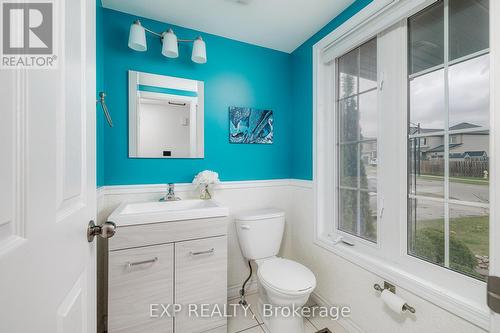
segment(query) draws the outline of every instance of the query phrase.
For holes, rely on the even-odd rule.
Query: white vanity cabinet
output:
[[[216,306],[223,312],[227,297],[227,223],[226,218],[201,219],[122,226],[118,225],[115,236],[109,240],[108,287],[108,333],[181,333],[226,332],[226,317],[220,316],[206,318],[188,315],[189,305],[198,309],[201,315],[201,304],[210,304],[210,311]],[[170,304],[181,304],[182,310],[173,318],[166,315],[161,316],[163,309],[160,304],[166,306]],[[151,307],[153,303],[153,316],[151,316]]]
[[[186,306],[190,304],[194,304],[198,307],[197,312],[203,314],[200,307],[204,304],[212,305],[207,310],[210,312],[219,309],[223,312],[227,299],[227,292],[220,292],[227,289],[227,239],[224,237],[209,238],[176,243],[175,246],[175,283],[176,303]],[[224,317],[216,316],[207,318],[199,317],[188,317],[186,312],[182,312],[175,318],[175,332],[199,332],[198,327],[207,327],[214,328],[226,325],[226,321]]]
[[[108,332],[125,332],[129,333],[154,332],[173,332],[173,320],[169,318],[155,319],[150,317],[150,303],[172,304],[174,299],[174,244],[159,245],[115,251],[109,252],[108,323]]]

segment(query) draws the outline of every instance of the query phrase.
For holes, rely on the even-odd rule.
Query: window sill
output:
[[[336,244],[331,240],[326,237],[315,236],[314,243],[318,246],[378,276],[382,279],[389,281],[421,298],[426,300],[485,330],[489,330],[490,326],[490,312],[486,305],[483,305],[458,295],[454,290],[447,289],[422,279],[415,275],[409,272],[404,270],[390,262],[382,260],[375,256],[362,253],[354,247],[340,243]]]

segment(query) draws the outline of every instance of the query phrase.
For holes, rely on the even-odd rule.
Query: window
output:
[[[387,280],[406,286],[408,290],[465,318],[484,328],[489,328],[484,297],[486,289],[484,278],[489,268],[489,166],[491,150],[488,144],[490,131],[489,106],[489,3],[485,0],[381,0],[373,2],[359,18],[334,31],[315,45],[313,50],[314,82],[314,155],[315,243]]]
[[[337,141],[339,156],[338,205],[339,209],[338,228],[342,231],[371,241],[376,243],[377,209],[377,69],[377,40],[373,39],[344,55],[337,60],[337,83],[338,136]]]
[[[408,22],[409,86],[409,127],[408,210],[408,253],[435,264],[481,279],[488,275],[489,219],[488,177],[489,131],[489,66],[488,43],[488,1],[450,0],[441,1],[409,18]],[[416,143],[423,138],[433,142],[424,148]],[[481,24],[470,24],[473,19]]]
[[[486,286],[484,279],[489,267],[489,163],[490,159],[489,134],[489,3],[485,0],[379,0],[368,6],[370,12],[359,15],[360,19],[334,31],[314,46],[314,139],[315,243],[320,246],[390,281],[403,284],[411,291],[485,328],[489,325],[483,305]]]

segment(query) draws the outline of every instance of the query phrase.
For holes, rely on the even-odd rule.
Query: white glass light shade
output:
[[[142,52],[147,50],[146,38],[145,34],[145,30],[141,25],[139,21],[137,21],[132,24],[130,28],[128,45],[131,49]]]
[[[177,58],[179,54],[178,49],[178,42],[177,37],[172,30],[168,30],[168,31],[162,34],[162,54],[167,57],[170,58]]]
[[[192,57],[191,56],[192,61],[196,63],[203,64],[207,62],[206,50],[206,46],[204,41],[203,41],[201,37],[198,37],[194,42],[193,44]]]

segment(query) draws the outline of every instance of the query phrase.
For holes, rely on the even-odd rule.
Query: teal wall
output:
[[[291,59],[289,54],[247,44],[224,38],[179,27],[172,26],[179,38],[192,39],[201,34],[207,45],[208,63],[200,65],[190,61],[191,45],[181,44],[179,50],[180,56],[176,59],[168,59],[161,55],[160,40],[148,35],[148,52],[135,52],[127,47],[129,26],[137,17],[103,8],[103,20],[101,30],[104,40],[103,69],[107,103],[116,127],[110,128],[105,125],[100,140],[104,141],[104,170],[101,185],[138,184],[176,182],[190,182],[196,173],[205,169],[218,171],[222,180],[247,180],[288,178],[291,173],[290,159],[291,125]],[[128,105],[127,70],[133,70],[199,80],[205,82],[205,159],[128,159]],[[274,145],[245,145],[229,144],[228,106],[244,106],[274,110]],[[171,25],[142,18],[142,24],[155,31],[163,31]]]
[[[106,126],[101,109],[97,109],[97,185],[141,184],[175,182],[189,182],[197,172],[206,169],[218,171],[222,180],[249,180],[291,178],[312,179],[312,45],[367,5],[370,0],[358,0],[333,20],[291,54],[276,51],[180,27],[172,26],[179,38],[194,38],[201,35],[207,44],[208,63],[201,66],[190,61],[191,45],[180,44],[180,58],[170,59],[161,56],[159,39],[148,36],[148,51],[143,53],[130,50],[127,46],[129,26],[137,17],[97,7],[97,91],[104,90],[107,94],[107,103],[115,124],[113,128]],[[134,70],[205,81],[205,159],[128,159],[128,117],[127,70]],[[228,106],[242,106],[273,109],[275,122],[274,145],[237,145],[228,143]],[[142,24],[156,31],[163,31],[171,25],[142,18]]]
[[[313,64],[312,57],[313,45],[341,25],[371,2],[373,0],[358,0],[336,17],[318,32],[304,43],[291,54],[292,62],[292,87],[293,105],[292,128],[293,135],[291,144],[295,150],[301,151],[301,158],[294,159],[291,171],[291,178],[312,180],[313,174],[313,165],[312,160],[313,156],[313,95],[313,74],[312,76]]]

